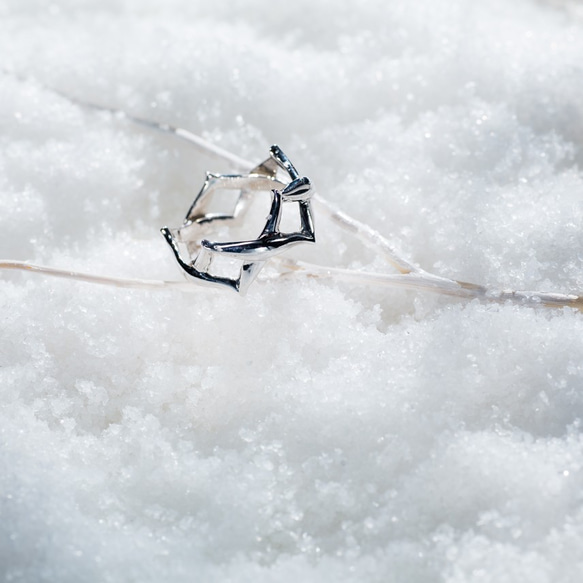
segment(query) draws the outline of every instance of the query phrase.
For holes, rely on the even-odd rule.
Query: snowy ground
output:
[[[195,293],[125,290],[5,271],[0,282],[0,580],[32,582],[260,582],[573,583],[583,577],[583,316],[573,311],[461,302],[423,294],[294,278],[255,285],[244,299],[231,292],[201,289]],[[503,287],[567,292],[583,288],[583,4],[530,0],[308,1],[0,0],[0,65],[28,78],[0,75],[0,257],[123,277],[181,279],[157,229],[179,223],[207,170],[227,170],[172,139],[74,105],[45,87],[191,129],[246,158],[261,161],[271,143],[279,143],[323,196],[380,231],[408,259],[448,277]],[[316,247],[293,254],[321,264],[390,271],[377,256],[321,219]]]

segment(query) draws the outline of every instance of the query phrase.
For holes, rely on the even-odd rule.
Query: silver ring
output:
[[[309,178],[300,176],[291,162],[278,146],[270,147],[270,157],[246,174],[217,174],[207,173],[204,184],[188,211],[181,227],[174,229],[163,227],[161,232],[170,246],[179,265],[186,274],[199,282],[220,286],[226,286],[243,294],[260,271],[268,259],[283,252],[289,247],[302,243],[315,243],[315,233],[311,206],[312,186]],[[216,224],[242,217],[253,194],[260,191],[271,192],[271,206],[264,228],[256,239],[239,241],[221,242],[210,241],[206,237]],[[233,211],[229,213],[210,212],[209,208],[214,194],[221,190],[238,190],[239,194]],[[300,228],[297,232],[283,233],[279,230],[284,203],[295,203],[299,206]],[[215,269],[218,258],[228,258],[238,273],[234,278]],[[186,256],[181,250],[181,245],[186,249]]]

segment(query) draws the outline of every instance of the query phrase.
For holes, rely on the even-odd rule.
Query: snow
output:
[[[519,583],[571,583],[583,579],[583,318],[574,310],[466,302],[426,294],[293,277],[255,284],[244,298],[226,290],[198,288],[195,293],[120,289],[4,271],[0,280],[0,579],[18,582],[233,581]],[[145,130],[108,114],[84,109],[54,91],[190,129],[245,158],[260,162],[277,142],[326,199],[378,230],[409,260],[446,277],[506,288],[572,292],[583,289],[583,74],[583,9],[578,1],[445,0],[287,3],[124,0],[0,0],[0,66],[17,75],[0,73],[0,256],[98,274],[151,279],[181,279],[158,229],[179,224],[208,171],[229,170],[169,136]],[[321,217],[316,219],[318,245],[289,254],[321,264],[390,272],[383,259]]]

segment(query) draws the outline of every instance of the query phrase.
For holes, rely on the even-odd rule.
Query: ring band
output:
[[[174,229],[163,227],[161,232],[171,248],[178,263],[185,273],[199,282],[214,285],[225,286],[244,294],[268,259],[283,252],[289,247],[302,243],[315,243],[315,233],[311,205],[312,185],[308,177],[299,175],[292,163],[278,146],[270,147],[270,157],[246,174],[217,174],[207,173],[204,184],[188,211],[181,227]],[[253,193],[260,191],[271,191],[271,208],[264,227],[257,239],[226,242],[211,241],[204,237],[216,223],[235,220],[242,215]],[[209,207],[214,194],[221,190],[238,190],[239,194],[234,209],[230,214],[210,212]],[[281,233],[280,226],[284,203],[295,203],[299,206],[300,228],[297,232]],[[213,271],[213,264],[220,257],[226,257],[240,264],[237,277],[231,277]],[[187,259],[180,249],[180,244],[186,247]],[[287,182],[282,175],[290,178]]]

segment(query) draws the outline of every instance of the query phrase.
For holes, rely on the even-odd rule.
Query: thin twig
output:
[[[502,303],[509,302],[521,304],[542,305],[548,307],[572,307],[578,309],[583,309],[583,298],[577,295],[548,292],[513,290],[498,290],[475,284],[445,278],[427,273],[384,274],[315,265],[310,263],[287,259],[277,258],[283,268],[296,273],[318,279],[330,279],[360,285],[387,287],[398,287],[421,291],[425,291],[462,298],[470,300],[475,299],[488,302]]]
[[[247,172],[254,168],[255,164],[236,155],[185,129],[133,115],[117,108],[98,104],[79,99],[59,90],[35,82],[43,88],[56,94],[74,104],[84,108],[109,113],[116,117],[144,127],[153,130],[173,135],[185,141],[201,153],[228,163],[235,170]],[[320,215],[325,217],[345,231],[361,240],[368,247],[380,252],[400,273],[423,272],[420,268],[410,263],[396,253],[384,237],[367,225],[350,216],[316,193],[312,197],[315,208]],[[14,76],[24,82],[24,77],[14,75],[4,69],[5,74]]]
[[[398,255],[383,236],[369,226],[349,216],[316,193],[313,198],[318,213],[326,217],[346,232],[356,237],[367,246],[381,253],[400,273],[391,275],[329,267],[279,258],[277,263],[283,270],[279,276],[295,273],[318,279],[330,279],[362,285],[374,285],[386,287],[401,287],[422,291],[426,291],[468,299],[479,299],[483,301],[524,303],[554,307],[572,307],[583,310],[583,298],[577,295],[530,291],[493,290],[477,284],[462,282],[434,275],[411,263]],[[81,100],[55,89],[39,84],[44,88],[81,107],[110,113],[115,116],[150,129],[173,135],[185,141],[204,154],[228,162],[235,170],[247,172],[254,167],[252,163],[224,149],[185,129],[132,115],[122,110]],[[25,262],[5,260],[0,262],[0,269],[15,269],[88,282],[125,288],[162,289],[172,288],[187,292],[197,288],[189,282],[179,282],[156,280],[124,279],[77,272],[36,265]],[[3,73],[22,81],[27,79],[8,70],[2,70]]]
[[[0,269],[25,271],[54,277],[74,280],[97,284],[123,288],[142,289],[179,289],[182,291],[192,291],[194,286],[188,281],[181,282],[177,281],[152,280],[121,278],[110,276],[101,276],[88,273],[80,272],[33,264],[28,262],[9,260],[0,260]]]
[[[316,279],[330,279],[358,285],[403,288],[424,292],[436,293],[470,300],[477,299],[488,302],[501,303],[507,302],[550,307],[568,307],[583,309],[583,298],[575,295],[539,292],[494,290],[481,286],[456,281],[427,274],[385,274],[328,267],[285,259],[276,259],[283,271],[272,276],[269,280],[282,278],[292,273]],[[131,279],[97,275],[32,264],[27,262],[0,260],[0,269],[20,270],[55,277],[114,287],[136,289],[161,290],[171,289],[189,293],[211,288],[195,285],[190,281],[178,281]],[[264,283],[268,280],[258,280]]]

